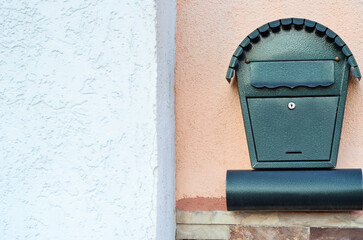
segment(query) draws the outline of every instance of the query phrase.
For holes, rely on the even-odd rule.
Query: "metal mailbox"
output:
[[[260,27],[247,36],[236,49],[230,62],[226,77],[229,83],[235,74],[237,83],[252,167],[259,170],[228,170],[226,178],[226,198],[228,210],[255,210],[340,211],[361,210],[363,204],[362,169],[350,169],[332,170],[336,165],[348,84],[351,70],[354,76],[360,80],[361,75],[355,59],[345,42],[335,32],[320,24],[306,19],[288,18],[268,23]]]
[[[354,57],[345,42],[335,33],[330,29],[318,23],[305,19],[289,18],[270,22],[260,27],[247,36],[237,48],[230,62],[226,77],[229,83],[235,72],[237,82],[251,161],[253,168],[334,168],[336,164],[349,76],[351,68],[355,77],[360,79],[361,75]]]

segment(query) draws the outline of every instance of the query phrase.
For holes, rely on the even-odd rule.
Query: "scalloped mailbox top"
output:
[[[340,59],[337,55],[347,59],[349,65],[353,68],[352,72],[354,76],[360,80],[361,74],[356,61],[350,50],[344,41],[334,32],[323,25],[310,20],[297,18],[287,18],[270,22],[262,26],[255,30],[246,37],[237,48],[232,57],[227,72],[226,78],[229,83],[242,60],[251,64],[251,85],[257,88],[267,87],[268,88],[274,88],[282,86],[293,88],[299,86],[317,87],[318,86],[329,86],[334,83],[334,67],[332,60],[339,61]],[[254,45],[258,46],[257,54],[252,52]],[[288,34],[294,30],[295,34]],[[299,76],[306,76],[300,80]],[[296,31],[303,32],[297,35]],[[296,73],[296,71],[304,71],[301,73]],[[331,54],[340,52],[334,56]],[[259,71],[262,67],[265,71]]]

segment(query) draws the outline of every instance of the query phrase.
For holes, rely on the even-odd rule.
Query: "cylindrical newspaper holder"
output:
[[[296,211],[341,211],[362,210],[363,199],[362,180],[362,169],[319,170],[276,170],[272,171],[268,170],[227,170],[226,191],[227,205],[228,211],[239,210],[263,210]]]

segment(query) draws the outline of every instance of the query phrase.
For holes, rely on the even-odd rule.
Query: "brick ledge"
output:
[[[338,231],[359,232],[360,235],[363,230],[363,212],[336,212],[332,213],[322,212],[239,212],[217,211],[177,211],[177,239],[232,239],[233,232],[238,237],[240,233],[237,231],[258,232],[266,231],[273,232],[285,232],[284,228],[288,232],[296,232],[296,234],[308,234],[309,236],[305,239],[310,239],[310,231],[313,228],[315,232],[326,229],[333,231]]]

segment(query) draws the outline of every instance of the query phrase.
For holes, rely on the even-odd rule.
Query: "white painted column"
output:
[[[175,235],[175,196],[174,103],[173,87],[174,77],[174,54],[175,2],[150,0],[98,1],[57,1],[47,2],[36,0],[29,2],[14,1],[4,4],[0,9],[0,87],[0,239],[68,239],[143,239],[173,239]]]
[[[175,175],[176,171],[175,152],[175,128],[174,105],[174,77],[175,55],[175,35],[176,13],[176,0],[157,0],[157,52],[158,63],[157,70],[158,75],[157,86],[157,121],[158,143],[158,166],[157,170],[158,178],[158,182],[157,221],[157,240],[170,240],[175,238],[175,228],[176,224],[175,209]]]

